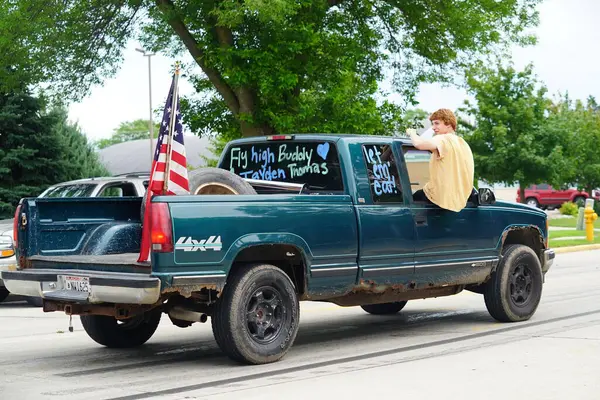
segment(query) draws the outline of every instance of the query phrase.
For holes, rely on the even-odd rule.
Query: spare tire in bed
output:
[[[206,167],[194,170],[189,173],[189,184],[190,194],[230,195],[232,194],[243,195],[258,194],[253,187],[241,177],[227,170],[219,168]]]
[[[256,190],[247,182],[239,176],[229,171],[220,168],[204,167],[189,172],[188,177],[190,194],[195,195],[252,195],[257,194]],[[142,200],[140,217],[142,224],[144,219],[145,207],[148,191],[146,191]]]

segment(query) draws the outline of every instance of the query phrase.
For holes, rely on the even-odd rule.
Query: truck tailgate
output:
[[[101,267],[113,267],[120,268],[119,271],[124,270],[120,267],[130,267],[126,270],[132,270],[139,269],[131,272],[149,273],[150,269],[150,262],[136,262],[140,253],[122,253],[120,254],[88,255],[48,256],[42,256],[38,255],[29,257],[29,261],[38,268],[77,268],[80,266],[85,266],[85,269],[95,269]]]
[[[18,216],[17,243],[18,271],[6,271],[2,276],[8,290],[18,294],[39,297],[50,300],[87,303],[153,304],[159,299],[161,283],[159,278],[151,276],[151,262],[138,263],[141,232],[140,212],[141,198],[46,198],[40,199],[24,199]]]

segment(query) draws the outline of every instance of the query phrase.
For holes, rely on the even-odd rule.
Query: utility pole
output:
[[[149,128],[150,150],[150,160],[152,166],[152,161],[154,156],[153,137],[153,126],[152,103],[152,97],[151,74],[151,56],[155,55],[152,53],[148,53],[144,50],[136,47],[136,51],[140,52],[146,57],[148,57],[148,74],[149,96]]]

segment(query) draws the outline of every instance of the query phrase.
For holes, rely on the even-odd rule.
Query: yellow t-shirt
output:
[[[464,139],[453,133],[435,135],[431,140],[436,144],[438,150],[432,153],[429,164],[430,179],[422,189],[430,201],[442,208],[457,212],[461,211],[466,205],[467,201],[473,190],[474,184],[474,163],[471,149]]]

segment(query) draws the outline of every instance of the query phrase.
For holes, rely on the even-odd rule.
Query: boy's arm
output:
[[[417,149],[422,150],[427,150],[432,151],[437,150],[437,144],[430,140],[424,139],[419,136],[415,133],[411,133],[411,140],[413,144]]]
[[[438,150],[438,142],[435,137],[431,139],[425,139],[421,137],[416,133],[416,128],[407,130],[410,135],[412,143],[417,149],[422,150],[427,150],[432,151]]]

